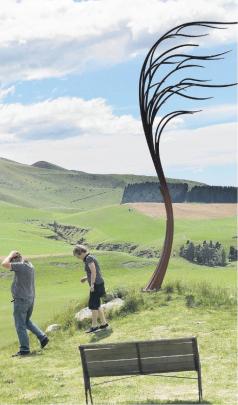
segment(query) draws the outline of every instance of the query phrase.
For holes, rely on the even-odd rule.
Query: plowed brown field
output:
[[[216,218],[231,217],[237,215],[237,205],[232,203],[231,204],[219,203],[204,204],[196,203],[173,203],[173,207],[174,217],[180,219],[209,219]],[[152,217],[161,218],[159,217],[165,218],[165,207],[163,203],[131,203],[126,205],[137,210],[142,213]]]

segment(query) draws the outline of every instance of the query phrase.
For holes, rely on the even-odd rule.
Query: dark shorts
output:
[[[89,309],[93,310],[97,310],[100,307],[101,303],[101,297],[106,294],[104,283],[100,283],[102,284],[94,284],[94,290],[92,293],[90,290],[90,294],[88,304]]]

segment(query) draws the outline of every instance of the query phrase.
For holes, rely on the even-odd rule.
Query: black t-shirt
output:
[[[89,254],[87,254],[87,255],[84,259],[85,266],[85,270],[87,274],[87,279],[90,286],[91,284],[91,271],[89,267],[90,262],[91,263],[94,263],[96,268],[96,277],[95,284],[100,284],[104,282],[101,272],[99,264],[97,260],[93,255]]]

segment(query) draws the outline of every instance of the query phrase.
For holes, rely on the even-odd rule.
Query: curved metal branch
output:
[[[205,66],[190,61],[200,61],[204,62],[221,60],[229,51],[211,55],[202,55],[183,53],[176,53],[179,49],[187,47],[197,48],[199,45],[195,43],[190,44],[184,43],[169,47],[161,52],[159,52],[161,44],[166,41],[187,38],[200,38],[209,35],[209,33],[196,33],[184,31],[196,28],[203,29],[203,28],[216,29],[226,29],[231,25],[238,24],[234,22],[196,21],[182,24],[171,29],[162,36],[156,42],[151,48],[146,57],[143,64],[140,75],[139,90],[139,98],[141,117],[145,136],[160,184],[160,188],[164,201],[167,219],[166,224],[166,233],[163,247],[159,262],[155,271],[145,289],[147,291],[160,289],[167,269],[172,247],[174,226],[172,203],[167,183],[164,174],[161,162],[159,149],[161,136],[170,121],[177,117],[183,115],[194,114],[202,110],[193,110],[182,109],[175,111],[171,111],[159,118],[159,123],[155,124],[155,119],[161,108],[168,105],[168,101],[171,101],[171,97],[175,95],[188,100],[205,100],[213,97],[199,95],[191,93],[198,88],[223,88],[236,85],[236,83],[217,84],[207,83],[211,80],[202,79],[194,77],[186,77],[181,80],[176,79],[178,73],[181,73],[186,68],[205,68]],[[172,69],[168,72],[159,80],[156,73],[161,72],[161,68],[165,69],[172,65]],[[168,84],[171,79],[172,83]]]

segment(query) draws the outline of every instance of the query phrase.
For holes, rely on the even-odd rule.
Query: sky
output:
[[[140,72],[146,54],[158,38],[170,29],[185,22],[196,21],[232,21],[237,13],[237,1],[223,0],[198,0],[194,2],[187,0],[94,0],[84,1],[62,0],[0,0],[0,156],[23,163],[30,164],[40,160],[45,160],[66,168],[94,173],[126,173],[154,175],[155,171],[146,142],[141,122],[138,97],[138,88]],[[237,107],[237,88],[232,87],[220,89],[194,89],[193,96],[214,96],[208,100],[194,101],[176,96],[159,113],[160,119],[168,112],[183,108],[202,111],[191,116],[184,116],[171,121],[162,134],[160,144],[161,160],[166,177],[199,181],[212,185],[237,186]],[[180,72],[186,77],[212,80],[211,85],[237,82],[237,29],[232,25],[225,29],[211,29],[203,27],[198,33],[210,34],[201,38],[179,38],[180,43],[199,43],[199,49],[190,46],[189,50],[200,55],[216,54],[229,50],[224,60],[210,61],[190,72]],[[158,51],[158,55],[176,44],[173,38],[169,44],[165,43]],[[160,69],[157,80],[166,72]]]

